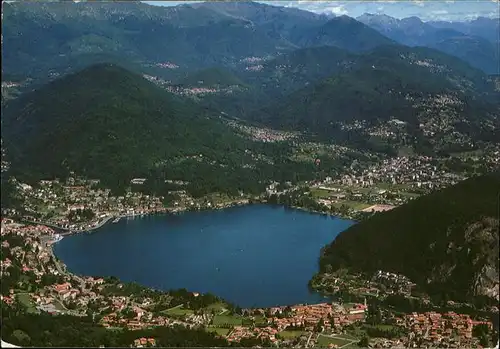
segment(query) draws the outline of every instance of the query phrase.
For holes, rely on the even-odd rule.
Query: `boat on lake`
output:
[[[63,238],[64,237],[59,234],[55,234],[54,237],[54,238],[53,242],[55,243],[61,241]]]

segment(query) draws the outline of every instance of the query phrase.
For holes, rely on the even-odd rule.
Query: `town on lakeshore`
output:
[[[28,313],[44,312],[54,316],[63,314],[78,317],[90,316],[95,322],[108,329],[127,329],[132,331],[156,327],[171,327],[202,328],[225,338],[229,343],[278,346],[339,348],[354,345],[380,347],[393,347],[436,346],[454,348],[488,345],[493,327],[491,319],[459,312],[460,306],[449,302],[452,309],[442,312],[430,308],[426,311],[404,313],[390,310],[374,303],[367,304],[367,294],[382,298],[392,294],[398,294],[410,297],[411,281],[403,276],[381,271],[375,274],[370,282],[364,283],[358,278],[336,278],[334,284],[351,292],[353,297],[364,301],[360,302],[346,302],[340,301],[307,305],[301,304],[267,308],[242,309],[213,296],[183,290],[163,292],[148,289],[135,284],[123,283],[114,278],[104,277],[79,276],[69,273],[64,266],[53,254],[52,246],[58,239],[58,234],[51,228],[38,224],[22,224],[4,217],[1,222],[2,254],[1,270],[2,276],[2,293],[1,300],[4,305],[26,307]],[[138,337],[128,344],[135,347],[156,346],[156,338]]]
[[[281,204],[356,220],[361,220],[376,212],[388,210],[405,203],[417,197],[454,184],[469,177],[474,168],[456,170],[446,158],[441,159],[425,156],[404,156],[367,163],[354,161],[350,166],[336,176],[321,175],[320,170],[317,180],[294,183],[280,183],[271,181],[267,187],[266,192],[259,196],[247,195],[242,192],[236,197],[216,193],[198,198],[190,196],[188,192],[181,187],[187,183],[180,180],[164,180],[180,188],[168,192],[168,197],[159,197],[143,194],[140,190],[147,178],[135,178],[131,180],[129,190],[121,196],[112,195],[111,190],[101,186],[99,180],[84,178],[74,174],[63,181],[57,179],[43,180],[34,186],[19,182],[14,177],[8,180],[17,188],[24,212],[10,208],[2,208],[2,214],[25,222],[40,223],[67,232],[85,232],[97,228],[110,221],[116,222],[122,217],[159,213],[176,213],[189,210],[218,209],[255,202],[265,202]],[[500,145],[488,148],[477,154],[471,154],[467,158],[491,171],[500,166]],[[324,145],[312,143],[304,143],[300,147],[320,150]],[[7,171],[9,163],[2,163],[2,171]]]
[[[159,213],[175,213],[187,210],[214,209],[257,202],[277,203],[350,218],[363,219],[381,210],[389,210],[434,189],[449,186],[465,178],[466,174],[447,170],[443,163],[428,157],[400,157],[364,167],[355,163],[342,174],[296,185],[289,183],[270,183],[264,195],[231,197],[215,195],[195,199],[182,190],[173,192],[169,200],[129,190],[124,196],[113,196],[109,190],[99,186],[99,182],[74,175],[64,180],[42,180],[35,187],[13,180],[24,210],[4,208],[2,222],[2,305],[24,307],[29,313],[91,317],[95,323],[110,330],[123,329],[138,331],[159,327],[201,329],[237,346],[346,347],[447,347],[451,348],[488,346],[496,340],[497,333],[489,314],[498,312],[498,306],[486,305],[481,308],[451,300],[444,306],[435,304],[425,295],[415,296],[413,291],[415,284],[405,276],[380,270],[372,276],[343,273],[326,273],[312,277],[310,287],[336,300],[320,304],[293,304],[279,307],[242,309],[214,296],[183,290],[161,292],[107,277],[77,276],[67,271],[65,265],[54,256],[51,246],[67,234],[85,232],[116,221],[122,217]],[[162,346],[161,338],[139,336],[126,344],[135,347]],[[398,304],[417,298],[425,304],[417,309]],[[491,166],[498,165],[498,152],[496,148],[490,158]],[[141,187],[146,179],[134,178],[130,184]]]

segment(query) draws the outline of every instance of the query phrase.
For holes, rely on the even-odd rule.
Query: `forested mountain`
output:
[[[352,129],[357,122],[361,122],[367,134],[394,129],[391,120],[396,119],[407,123],[391,138],[384,139],[385,143],[412,145],[419,149],[423,144],[433,145],[434,150],[454,148],[454,144],[469,144],[479,141],[493,141],[499,137],[498,131],[500,127],[498,97],[493,85],[486,75],[455,58],[430,49],[399,46],[388,46],[375,49],[371,53],[358,56],[336,74],[320,83],[302,89],[267,107],[254,113],[253,119],[277,127],[293,129],[305,129],[323,135],[326,140],[335,136],[341,129],[347,127]]]
[[[191,7],[199,9],[203,8],[213,11],[222,15],[240,19],[246,19],[251,26],[262,28],[271,37],[278,38],[282,37],[294,44],[298,44],[297,40],[301,36],[303,32],[316,28],[327,22],[328,18],[324,15],[320,15],[299,9],[247,1],[219,1],[215,2],[194,3]],[[276,5],[282,5],[277,2]]]
[[[333,46],[321,46],[294,50],[294,51],[282,54],[272,59],[243,62],[233,72],[246,86],[246,90],[234,92],[230,95],[218,94],[206,96],[201,100],[200,104],[221,110],[228,114],[242,118],[250,117],[252,113],[260,110],[264,106],[274,102],[278,99],[307,86],[314,84],[346,68],[357,55]],[[198,76],[206,74],[206,70],[189,73],[185,80],[193,82],[198,80]]]
[[[322,272],[344,268],[371,273],[380,270],[404,274],[431,294],[439,294],[457,300],[479,295],[484,295],[498,299],[498,281],[499,275],[498,258],[500,183],[500,173],[471,178],[447,188],[419,198],[385,213],[378,213],[373,217],[353,226],[340,234],[332,243],[324,248],[320,262]]]
[[[134,0],[126,3],[104,2],[26,2],[3,3],[3,72],[41,78],[50,73],[60,74],[78,70],[95,63],[104,62],[116,63],[126,60],[129,68],[137,71],[150,72],[170,78],[175,78],[184,71],[190,71],[216,66],[234,66],[247,57],[275,56],[281,52],[288,52],[301,47],[329,45],[356,51],[363,51],[391,41],[370,28],[348,17],[333,18],[329,21],[327,17],[300,10],[248,2],[234,2],[208,3],[170,7],[151,6]],[[166,62],[174,63],[178,69],[158,69],[157,64]]]
[[[386,15],[365,14],[356,18],[357,20],[367,25],[399,43],[410,46],[425,46],[433,48],[457,57],[467,62],[473,66],[489,74],[499,74],[498,62],[500,58],[499,53],[498,40],[488,40],[493,38],[491,34],[498,31],[498,23],[495,31],[493,20],[485,19],[486,23],[483,22],[484,30],[473,30],[470,28],[481,28],[481,24],[471,27],[472,22],[453,25],[447,25],[443,23],[425,23],[416,17],[405,18],[400,20]]]
[[[47,2],[3,4],[3,73],[30,76],[39,83],[98,62],[120,63],[125,69],[170,81],[164,85],[180,84],[186,87],[217,87],[240,86],[235,89],[197,96],[196,100],[201,107],[269,125],[318,133],[326,139],[377,150],[390,151],[402,145],[415,147],[418,152],[428,152],[432,149],[445,152],[480,147],[480,142],[498,140],[498,97],[484,75],[464,62],[433,50],[401,46],[371,27],[346,16],[333,18],[295,9],[250,2],[222,2],[163,7],[133,1],[125,3],[95,2]],[[460,55],[481,65],[490,65],[495,52],[482,49],[485,39],[469,36],[452,29],[437,29],[417,18],[399,20],[383,17],[384,28],[397,27],[401,35],[418,40],[407,44],[412,45],[431,37],[433,42],[439,42],[440,50]],[[393,119],[408,123],[394,131]],[[383,33],[399,41],[402,37],[389,30]],[[5,90],[3,102],[15,94],[15,90]],[[358,126],[347,125],[358,121],[362,122]]]
[[[361,52],[370,50],[378,46],[385,45],[389,45],[395,43],[393,41],[377,32],[377,31],[350,17],[344,15],[329,20],[328,22],[316,29],[302,34],[299,41],[302,47],[321,46],[334,46],[354,52]]]
[[[12,174],[28,180],[58,176],[63,177],[71,171],[94,178],[101,178],[106,185],[124,188],[133,177],[150,177],[150,186],[157,182],[158,190],[164,190],[164,179],[182,179],[191,183],[188,189],[197,194],[214,191],[233,192],[240,190],[258,192],[266,186],[264,179],[296,180],[302,176],[312,175],[313,164],[297,164],[287,160],[287,155],[291,150],[286,146],[260,145],[245,138],[221,121],[218,115],[170,94],[137,75],[117,66],[100,64],[57,80],[41,88],[7,104],[2,114],[2,135],[9,153]],[[255,160],[256,154],[265,157],[266,161]]]
[[[281,49],[291,48],[291,44],[283,39],[270,37],[265,30],[251,26],[247,20],[226,16],[206,8],[195,9],[189,6],[165,7],[153,6],[138,2],[132,1],[126,3],[104,2],[51,2],[29,3],[17,2],[3,5],[3,17],[2,30],[4,50],[3,57],[3,71],[28,75],[41,76],[52,70],[61,73],[82,68],[87,65],[99,62],[116,62],[125,60],[136,63],[141,67],[169,61],[178,65],[180,70],[201,68],[219,64],[230,64],[246,56],[275,53]],[[163,69],[163,72],[170,73],[170,69]]]

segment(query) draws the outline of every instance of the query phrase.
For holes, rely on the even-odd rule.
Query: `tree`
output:
[[[482,334],[479,339],[480,339],[480,345],[483,347],[487,347],[489,346],[489,342],[488,337],[486,334]]]
[[[16,339],[18,344],[23,345],[29,345],[31,341],[31,339],[27,333],[21,330],[17,329],[12,333],[12,336]]]
[[[318,322],[315,327],[315,332],[322,332],[324,327],[324,320],[321,318]]]
[[[369,338],[366,334],[365,336],[363,336],[361,340],[360,340],[358,344],[360,347],[367,348],[369,345]]]

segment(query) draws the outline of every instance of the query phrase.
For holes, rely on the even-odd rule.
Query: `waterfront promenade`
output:
[[[100,228],[112,219],[116,217],[112,215],[109,215],[95,225],[82,230],[72,230],[58,226],[57,225],[45,222],[38,222],[27,220],[23,220],[24,223],[28,223],[33,224],[42,225],[55,229],[59,231],[58,233],[62,236],[67,236],[82,232],[94,230]]]

